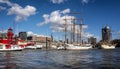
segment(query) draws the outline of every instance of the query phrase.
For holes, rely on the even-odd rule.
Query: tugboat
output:
[[[7,37],[3,38],[0,39],[0,51],[21,51],[21,50],[25,48],[22,46],[17,45],[17,43],[13,37],[14,36],[13,29],[11,28],[9,28],[7,33],[5,33]]]

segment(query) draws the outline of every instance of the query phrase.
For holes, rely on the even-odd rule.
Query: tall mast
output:
[[[66,21],[67,23],[66,15],[64,21],[65,19],[65,44],[67,41],[67,25]]]
[[[65,19],[65,24],[63,25],[67,26],[70,25],[71,27],[71,33],[70,31],[71,35],[71,45],[73,42],[73,26],[72,21],[73,21],[72,17],[69,19],[65,18],[64,21]],[[71,20],[71,24],[68,24],[66,25],[67,20]],[[65,29],[66,31],[64,32],[67,32],[66,26]],[[67,37],[66,36],[66,38],[67,38]]]
[[[75,37],[76,25],[79,25],[77,24],[76,24],[76,20],[82,20],[80,18],[78,19],[74,17],[74,18],[73,20],[71,16],[71,19],[66,19],[66,15],[64,20],[65,22],[64,27],[65,25],[65,31],[64,29],[65,33],[65,44],[67,40],[67,25],[71,25],[71,44],[75,42]],[[77,29],[77,44],[79,39],[79,33]],[[71,13],[68,14],[74,14],[74,15],[78,14],[82,14],[79,12],[75,12]],[[70,20],[74,22],[70,24],[67,24],[67,20]]]
[[[77,29],[77,38],[76,36],[77,40],[77,44],[78,43],[79,35],[80,34],[80,44],[82,44],[82,25],[85,25],[83,24],[82,24],[82,20],[84,19],[80,18],[76,19],[78,18],[74,19],[76,20],[80,20],[80,24],[74,24],[80,26],[80,32],[79,34],[78,26]]]
[[[73,44],[75,42],[75,32],[76,30],[75,29],[77,29],[75,28],[75,25],[78,25],[75,23],[76,21],[75,20],[80,20],[76,18],[73,19],[73,30],[72,31],[73,33],[71,33],[71,36],[73,40]],[[74,12],[69,14],[73,14],[75,17],[77,14],[81,14],[81,12]],[[79,41],[77,40],[77,42]],[[78,37],[78,36],[77,36]],[[77,39],[78,39],[78,38]]]
[[[16,36],[16,22],[14,20],[13,25],[14,33]]]
[[[79,38],[79,34],[78,25],[77,27],[77,45],[78,43]]]
[[[71,16],[71,45],[73,42],[73,27],[72,20],[73,20]]]
[[[82,22],[82,18],[80,21],[80,45],[82,45],[82,24],[83,26]]]

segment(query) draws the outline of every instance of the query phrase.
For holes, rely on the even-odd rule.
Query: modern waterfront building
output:
[[[112,38],[111,39],[112,35],[111,30],[109,26],[106,26],[102,28],[102,41],[105,42],[109,43]]]
[[[19,32],[19,38],[22,40],[27,40],[27,33],[25,32]]]

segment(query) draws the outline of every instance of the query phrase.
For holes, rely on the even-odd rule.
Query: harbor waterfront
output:
[[[99,49],[83,50],[76,50],[78,51],[72,50],[50,50],[42,49],[30,50],[26,49],[28,50],[19,51],[13,52],[15,51],[7,52],[0,52],[0,69],[120,69],[120,54],[119,56],[120,49],[118,48],[114,49],[107,50],[103,49]]]
[[[120,69],[120,13],[120,0],[66,0],[0,0],[0,69]]]

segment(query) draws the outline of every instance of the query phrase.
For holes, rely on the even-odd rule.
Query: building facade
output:
[[[19,38],[22,40],[27,40],[27,33],[25,32],[19,32]]]
[[[96,44],[97,40],[95,37],[91,37],[89,38],[88,39],[88,43],[94,45]]]
[[[29,41],[32,41],[38,44],[41,43],[46,43],[46,41],[51,42],[52,40],[52,38],[51,37],[43,36],[34,35],[27,37],[28,42]]]
[[[0,39],[6,39],[7,37],[7,33],[0,33]]]
[[[110,42],[111,38],[112,40],[112,35],[111,30],[109,26],[106,26],[102,28],[102,41],[104,42],[108,42],[106,43]]]

